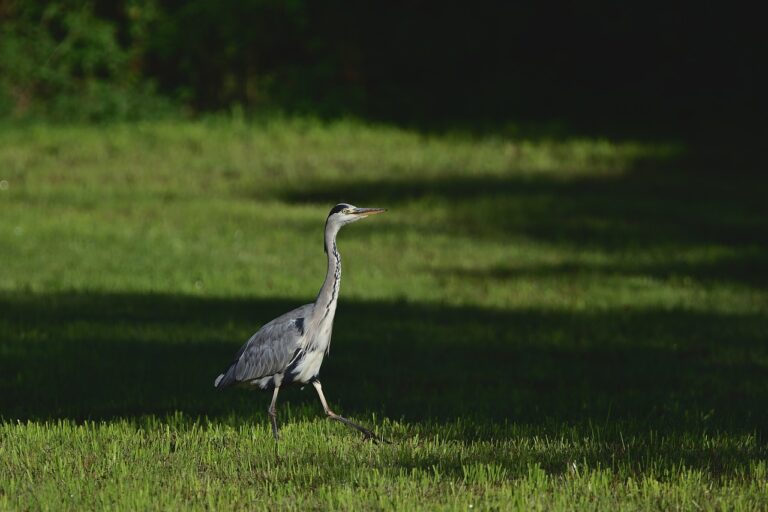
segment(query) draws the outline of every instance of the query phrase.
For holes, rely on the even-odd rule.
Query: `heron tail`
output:
[[[223,389],[231,386],[237,383],[237,380],[235,376],[235,364],[232,364],[225,372],[221,374],[215,379],[214,386],[218,389]]]

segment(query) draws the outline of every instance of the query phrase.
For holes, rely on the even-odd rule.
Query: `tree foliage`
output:
[[[92,5],[63,1],[48,2],[17,1],[4,10],[0,32],[0,111],[6,115],[23,116],[44,116],[56,119],[109,119],[148,115],[163,103],[153,94],[151,78],[144,75],[137,61],[141,56],[137,50],[138,38],[131,39],[126,43],[119,40],[117,23],[96,14]]]
[[[279,0],[94,0],[89,3],[66,0],[12,0],[0,9],[0,101],[4,112],[102,118],[141,115],[157,111],[159,97],[195,112],[241,107],[247,111],[278,110],[328,116],[351,114],[376,120],[443,123],[458,120],[492,123],[512,119],[540,121],[560,120],[587,125],[623,124],[653,129],[701,126],[703,121],[729,123],[751,117],[764,102],[757,70],[766,53],[766,40],[761,36],[757,19],[735,9],[702,3],[692,6],[655,1],[641,3],[567,2],[548,3],[524,2],[461,4],[430,2],[378,2]]]

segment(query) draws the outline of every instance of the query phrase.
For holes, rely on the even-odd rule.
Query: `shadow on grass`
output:
[[[439,179],[418,178],[422,174],[415,168],[410,177],[352,182],[348,180],[307,184],[302,188],[284,190],[281,197],[288,202],[332,204],[341,200],[363,205],[383,206],[402,211],[401,220],[360,230],[359,237],[371,237],[386,230],[413,230],[504,243],[514,243],[522,238],[565,248],[573,254],[590,250],[603,256],[603,264],[575,261],[533,266],[507,264],[469,270],[458,268],[432,269],[434,273],[459,275],[463,277],[502,280],[525,276],[559,276],[577,274],[639,275],[660,279],[678,278],[732,284],[758,289],[768,288],[768,202],[763,191],[768,190],[768,173],[747,171],[742,168],[719,167],[723,159],[704,160],[709,154],[700,148],[683,159],[642,162],[624,174],[568,177],[568,173],[510,174],[506,176],[468,176],[460,169],[447,169]],[[432,212],[438,214],[438,222],[429,221]]]
[[[287,190],[281,195],[286,201],[334,204],[342,200],[364,205],[379,205],[396,208],[419,202],[423,210],[438,209],[447,210],[450,220],[428,229],[447,229],[454,233],[477,237],[499,238],[508,235],[524,235],[547,242],[568,244],[586,248],[598,247],[610,250],[666,248],[718,244],[740,247],[768,244],[768,205],[762,191],[768,189],[768,178],[755,174],[720,175],[651,170],[633,172],[626,176],[584,177],[566,180],[537,176],[459,176],[436,179],[412,179],[329,183],[310,186],[302,190]]]
[[[463,419],[545,426],[552,422],[596,423],[623,421],[637,429],[678,430],[691,426],[747,432],[763,430],[768,422],[768,347],[765,343],[768,319],[761,315],[732,315],[654,310],[621,310],[596,313],[485,310],[392,302],[341,302],[330,356],[323,365],[322,377],[329,399],[345,412],[358,416],[376,413],[409,421]],[[223,299],[160,295],[98,294],[16,295],[0,298],[0,330],[3,356],[0,360],[0,414],[5,420],[70,418],[75,420],[129,417],[176,412],[212,418],[247,417],[263,423],[269,396],[241,391],[218,393],[212,387],[214,377],[224,368],[239,345],[258,325],[299,304],[282,300]],[[283,392],[282,402],[310,404],[321,414],[311,389]]]
[[[438,276],[457,276],[476,281],[490,280],[496,283],[509,282],[520,279],[584,276],[638,276],[659,280],[693,281],[707,284],[725,282],[759,290],[768,289],[768,249],[753,249],[730,254],[710,257],[708,261],[687,262],[681,261],[665,261],[661,263],[647,263],[627,261],[592,264],[582,262],[528,265],[520,265],[512,263],[485,268],[470,269],[461,267],[434,269],[427,270]]]

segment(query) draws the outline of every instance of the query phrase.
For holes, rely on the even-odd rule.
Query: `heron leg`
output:
[[[377,437],[372,431],[345,418],[333,412],[328,405],[323,393],[321,384],[319,380],[314,380],[312,383],[317,392],[325,413],[329,418],[340,422],[354,429],[363,434],[365,440],[371,440],[375,442],[382,441],[389,443],[386,439]]]
[[[268,415],[270,416],[272,428],[273,436],[276,442],[279,440],[278,430],[278,426],[276,410],[276,402],[279,390],[279,386],[275,386],[271,403],[268,409]]]

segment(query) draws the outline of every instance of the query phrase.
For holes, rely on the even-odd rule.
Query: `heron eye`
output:
[[[349,214],[351,211],[351,209],[347,208],[345,208],[342,212],[345,214]]]

